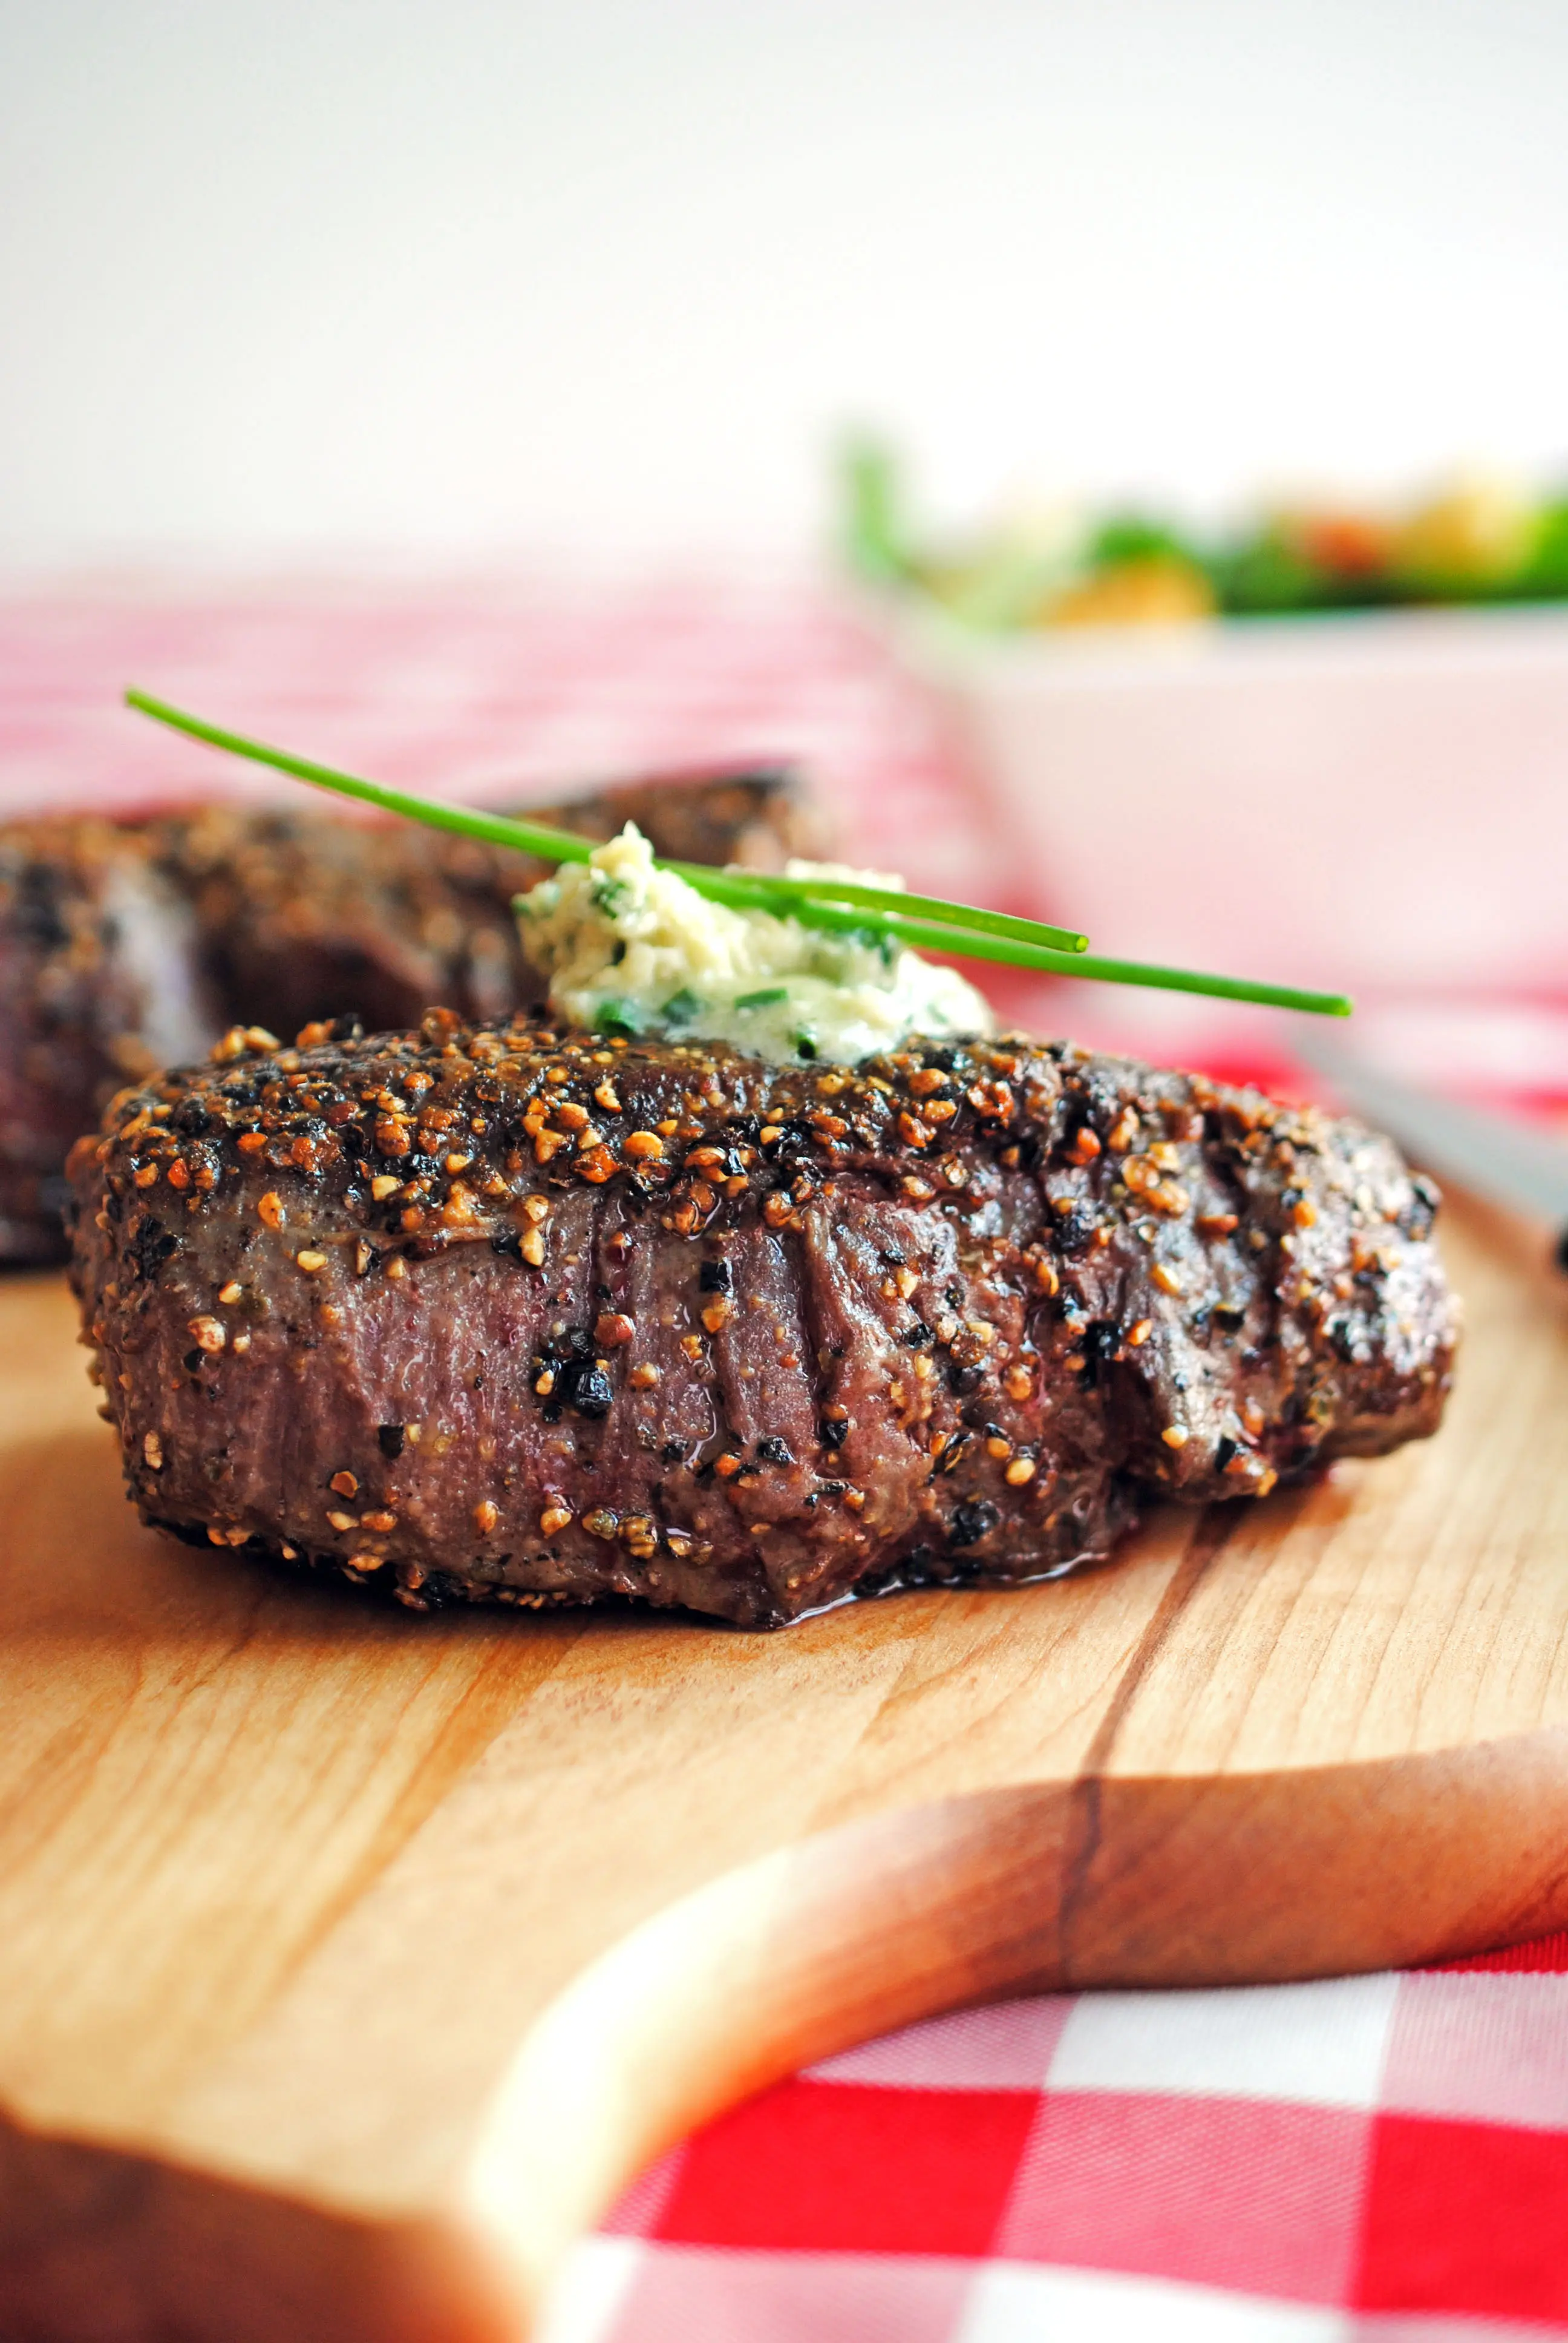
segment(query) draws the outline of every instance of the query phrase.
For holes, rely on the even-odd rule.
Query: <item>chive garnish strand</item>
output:
[[[213,725],[133,688],[124,694],[126,705],[192,738],[338,794],[358,799],[387,811],[458,834],[513,848],[553,862],[588,862],[597,841],[523,819],[433,800],[353,776]]]
[[[781,915],[796,916],[793,900],[860,906],[898,918],[920,917],[962,927],[970,931],[1015,939],[1037,947],[1071,952],[1086,951],[1090,939],[1079,932],[978,907],[840,879],[806,879],[769,873],[731,872],[718,873],[734,891],[725,899],[743,908],[743,890],[756,889],[755,904]],[[694,885],[702,885],[716,875],[711,867],[670,860],[660,865]]]
[[[1070,954],[987,937],[967,936],[961,943],[953,941],[951,930],[912,920],[897,924],[900,939],[914,947],[969,958],[997,960],[1052,974],[1152,989],[1181,991],[1326,1016],[1347,1017],[1353,1013],[1353,1002],[1342,995],[1086,953]]]
[[[1188,992],[1333,1016],[1349,1016],[1352,1003],[1340,995],[1091,955],[1085,936],[1075,930],[932,898],[835,879],[807,879],[658,860],[705,897],[738,909],[760,909],[827,931],[881,938],[951,955],[1030,968],[1054,974]],[[341,771],[221,728],[132,687],[124,694],[127,706],[197,740],[314,785],[441,830],[518,850],[551,863],[586,863],[597,841],[519,817],[431,799]],[[736,1004],[757,1007],[776,996],[771,990]]]
[[[588,861],[598,841],[515,816],[429,799],[355,776],[220,728],[133,688],[125,692],[126,705],[195,739],[319,787],[449,831],[506,846],[556,863]],[[740,871],[656,858],[658,867],[670,870],[705,896],[735,908],[762,908],[813,924],[808,907],[816,902],[862,905],[871,910],[905,916],[912,911],[948,927],[1013,938],[1040,947],[1070,952],[1085,950],[1089,939],[1078,931],[981,909],[849,881]]]

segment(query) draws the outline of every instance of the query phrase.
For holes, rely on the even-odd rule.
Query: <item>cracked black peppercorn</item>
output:
[[[613,1403],[614,1393],[608,1375],[595,1361],[577,1358],[568,1362],[557,1375],[555,1390],[558,1399],[575,1409],[578,1413],[593,1420],[608,1414]]]
[[[963,1501],[955,1507],[948,1531],[948,1544],[953,1548],[964,1548],[978,1543],[996,1527],[1000,1518],[999,1508],[986,1501]]]

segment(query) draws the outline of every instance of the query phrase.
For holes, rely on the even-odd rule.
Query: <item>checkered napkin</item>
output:
[[[1227,1991],[1050,1996],[940,2018],[833,2059],[747,2104],[663,2158],[571,2258],[546,2321],[544,2343],[1487,2343],[1568,2333],[1568,1937],[1434,1971]],[[150,805],[176,796],[290,794],[121,713],[117,690],[130,679],[209,716],[393,781],[491,799],[661,768],[789,756],[809,768],[857,857],[950,895],[1041,910],[974,773],[861,626],[797,580],[458,579],[435,589],[392,581],[75,589],[0,606],[0,809]],[[1568,1103],[1568,1003],[1548,989],[1528,1001],[1382,1004],[1382,1031],[1413,1071],[1489,1062],[1514,1097]],[[1002,979],[1005,1009],[1021,1021],[1109,1044],[1159,1041],[1102,992]],[[1169,1053],[1292,1083],[1286,1027],[1248,1017],[1166,1033]]]
[[[1442,1969],[1256,1988],[1047,1996],[940,2018],[830,2060],[749,2102],[683,2145],[648,2173],[568,2264],[539,2343],[1494,2343],[1568,2333],[1568,1936]]]

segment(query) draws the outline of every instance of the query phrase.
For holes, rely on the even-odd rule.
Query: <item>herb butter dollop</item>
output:
[[[833,935],[761,910],[739,910],[709,900],[674,872],[657,868],[648,840],[630,823],[582,864],[570,864],[517,900],[522,939],[531,960],[549,980],[549,1003],[556,1016],[582,1028],[632,1033],[681,1032],[727,1041],[775,1063],[816,1058],[848,1064],[897,1046],[912,1034],[987,1034],[994,1024],[985,998],[957,972],[873,934]],[[897,889],[900,879],[791,860],[787,875],[850,879]]]

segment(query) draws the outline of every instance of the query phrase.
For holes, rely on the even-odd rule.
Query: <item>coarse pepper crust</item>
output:
[[[719,1044],[604,1041],[528,1016],[477,1027],[432,1011],[417,1031],[367,1038],[345,1025],[307,1027],[287,1050],[235,1032],[209,1064],[123,1091],[67,1167],[75,1202],[74,1279],[134,1498],[147,1519],[183,1534],[333,1571],[418,1607],[449,1598],[533,1604],[621,1595],[764,1626],[888,1585],[1047,1576],[1107,1555],[1145,1497],[1254,1498],[1340,1454],[1374,1454],[1436,1429],[1450,1380],[1457,1320],[1430,1234],[1438,1196],[1382,1137],[1259,1093],[1022,1037],[910,1046],[852,1069],[767,1064]]]

